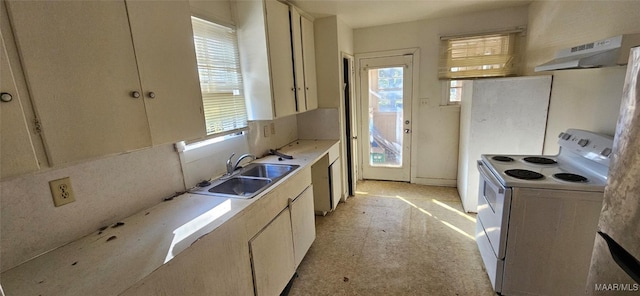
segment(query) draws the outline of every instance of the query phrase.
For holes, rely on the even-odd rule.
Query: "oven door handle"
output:
[[[499,194],[503,194],[505,191],[505,189],[501,184],[495,177],[486,167],[484,163],[480,160],[478,160],[477,163],[478,170],[483,177],[485,179],[489,181],[491,185],[497,188]]]

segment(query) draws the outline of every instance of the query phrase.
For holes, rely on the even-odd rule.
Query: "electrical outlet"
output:
[[[69,177],[59,179],[55,180],[49,182],[50,188],[55,206],[58,207],[75,201],[75,197],[71,186],[71,182]]]
[[[276,134],[275,123],[270,123],[271,134]]]

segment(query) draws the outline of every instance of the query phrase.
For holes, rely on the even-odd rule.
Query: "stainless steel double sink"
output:
[[[261,163],[252,163],[238,170],[230,175],[226,175],[212,181],[210,185],[202,187],[197,187],[189,191],[192,193],[219,196],[235,198],[248,199],[252,198],[299,167],[299,165],[273,164]]]

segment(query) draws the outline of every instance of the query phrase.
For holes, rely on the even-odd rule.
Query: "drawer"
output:
[[[496,257],[490,242],[479,218],[476,223],[476,240],[484,265],[490,279],[492,286],[496,292],[500,293],[502,286],[502,281],[504,269],[504,261]]]

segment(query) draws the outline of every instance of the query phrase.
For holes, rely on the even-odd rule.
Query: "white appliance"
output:
[[[485,267],[495,291],[505,295],[577,295],[582,294],[587,277],[594,237],[605,188],[613,138],[582,130],[570,129],[559,135],[560,153],[555,156],[527,155],[483,155],[477,163],[480,176],[476,230],[476,239]]]
[[[535,72],[569,69],[591,68],[624,65],[628,62],[630,48],[640,45],[640,34],[624,34],[572,47],[559,50],[556,54],[554,59],[544,64],[535,67]]]
[[[478,180],[478,172],[475,166],[481,154],[494,153],[533,154],[542,154],[547,118],[552,79],[550,75],[540,76],[488,79],[465,81],[463,87],[463,97],[461,101],[459,151],[457,182],[457,187],[465,212],[477,212]]]
[[[640,80],[640,46],[631,50],[620,111],[613,148],[613,158],[608,180],[608,184],[604,194],[604,201],[598,225],[598,234],[595,239],[595,245],[593,250],[589,275],[586,290],[588,295],[636,295],[640,294],[640,163],[639,153],[640,149]]]

